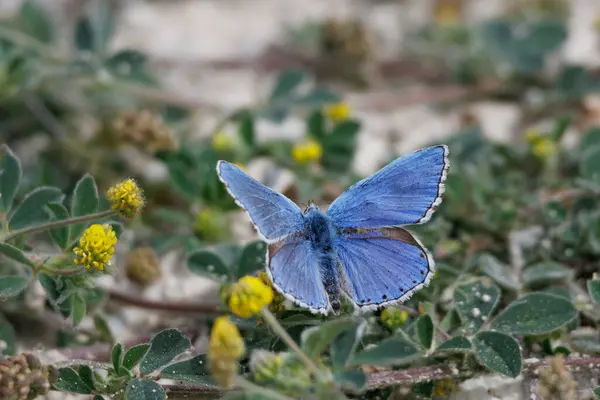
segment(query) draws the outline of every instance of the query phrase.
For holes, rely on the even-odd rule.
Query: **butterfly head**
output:
[[[309,201],[308,204],[305,209],[304,212],[306,215],[309,211],[314,210],[320,210],[320,209],[313,201]]]

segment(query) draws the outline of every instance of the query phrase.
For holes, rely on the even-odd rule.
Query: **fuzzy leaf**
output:
[[[240,278],[245,275],[251,275],[260,270],[264,269],[265,265],[266,246],[264,242],[260,241],[255,241],[245,246],[241,254],[236,277]]]
[[[168,398],[165,391],[160,384],[154,381],[146,379],[133,379],[128,382],[125,392],[125,400],[164,400]]]
[[[491,370],[513,378],[519,376],[521,369],[521,356],[518,342],[510,336],[502,333],[490,331],[484,331],[476,334],[473,338],[473,343],[475,351],[475,357],[482,365]]]
[[[399,366],[407,364],[422,356],[419,350],[413,343],[399,337],[394,337],[384,340],[374,347],[363,351],[355,355],[350,362],[351,365],[359,365],[364,364],[371,365],[388,366],[390,365]]]
[[[70,246],[71,226],[69,225],[60,227],[50,230],[50,232],[52,237],[56,244],[62,249],[66,249]],[[51,221],[57,221],[64,220],[69,218],[69,213],[67,209],[63,204],[59,203],[50,203],[46,205],[46,206],[51,216]]]
[[[589,280],[587,283],[588,290],[592,299],[595,303],[600,304],[600,280]]]
[[[545,293],[530,293],[511,303],[492,323],[491,328],[500,332],[515,334],[538,335],[552,332],[560,328],[575,319],[577,315],[577,311],[571,302],[562,297]]]
[[[111,353],[111,359],[113,367],[115,371],[115,373],[119,374],[120,372],[123,361],[123,347],[121,343],[116,343],[113,347]]]
[[[33,268],[37,265],[27,257],[23,251],[7,243],[0,242],[0,253],[9,258],[17,262],[28,266]]]
[[[470,352],[472,349],[472,345],[468,338],[464,336],[456,336],[449,339],[436,348],[436,352],[455,352],[459,353]]]
[[[0,164],[0,212],[9,212],[18,189],[22,174],[21,164],[19,160],[7,145],[2,145],[0,149],[3,155]]]
[[[302,348],[309,357],[313,359],[318,359],[320,355],[339,334],[355,325],[355,321],[348,318],[342,318],[322,323],[321,325],[305,329],[302,333],[301,338]]]
[[[434,324],[432,319],[428,314],[420,316],[415,323],[415,327],[419,343],[426,349],[430,349],[433,343],[434,331]]]
[[[26,0],[21,7],[19,15],[19,23],[22,30],[27,34],[44,43],[51,43],[54,36],[54,32],[51,19],[50,19],[48,11],[38,4],[39,2],[32,0]]]
[[[333,375],[335,380],[339,384],[345,389],[355,393],[360,393],[366,388],[367,384],[367,377],[363,371],[357,370],[353,370],[349,371],[341,371]]]
[[[494,282],[487,278],[473,279],[457,286],[454,291],[453,298],[456,308],[461,318],[466,325],[465,328],[468,333],[472,333],[477,332],[492,313],[498,304],[500,297],[500,289],[496,286]]]
[[[231,276],[231,272],[223,260],[214,252],[205,250],[199,250],[189,255],[187,264],[190,271],[196,274],[208,277],[218,281],[221,281],[230,277]]]
[[[27,277],[21,276],[0,276],[0,299],[4,299],[10,297],[16,296],[20,293],[27,287],[29,280]]]
[[[78,217],[88,215],[97,212],[99,203],[99,199],[98,190],[94,179],[91,175],[86,174],[78,181],[74,189],[71,204],[71,217]],[[89,223],[71,224],[71,233],[73,238],[78,238],[85,229]]]
[[[14,355],[16,348],[16,341],[15,332],[13,326],[6,320],[2,314],[0,314],[0,340],[4,342],[5,346],[1,349],[0,358],[2,354],[7,355]]]
[[[180,380],[205,385],[214,385],[215,383],[210,374],[208,367],[207,356],[203,354],[190,359],[171,364],[164,368],[161,372],[161,376],[166,379]]]
[[[61,368],[59,371],[59,377],[57,382],[54,386],[56,389],[67,392],[83,394],[91,394],[92,391],[75,370],[71,368]]]
[[[91,391],[95,391],[95,387],[92,369],[89,366],[85,365],[81,365],[78,369],[78,373],[81,379],[85,384]]]
[[[600,386],[598,387],[597,387],[593,390],[594,396],[595,394],[596,399],[600,399]]]
[[[133,369],[141,359],[146,353],[149,347],[149,344],[142,343],[144,344],[139,344],[132,347],[127,350],[123,359],[122,366],[129,370]]]
[[[495,257],[486,254],[479,258],[479,262],[484,273],[494,280],[500,286],[505,289],[513,291],[517,291],[521,288],[520,285],[516,279],[512,270],[508,267],[500,263]]]
[[[274,101],[290,97],[301,82],[305,79],[306,75],[303,71],[293,69],[289,69],[280,73],[277,81],[271,93],[270,101]]]
[[[71,308],[70,315],[72,319],[74,326],[77,326],[85,316],[86,312],[86,300],[78,293],[76,293],[71,296]]]
[[[523,274],[523,280],[528,287],[538,287],[554,283],[557,283],[571,280],[574,274],[572,270],[568,269],[557,263],[553,262],[542,262],[526,268]]]
[[[16,230],[40,223],[47,222],[50,218],[44,206],[49,203],[58,202],[62,201],[63,196],[59,188],[43,186],[35,189],[28,193],[23,200],[14,210],[9,220],[9,226],[11,230]]]
[[[339,334],[334,340],[331,346],[331,358],[334,369],[339,370],[337,371],[344,369],[349,359],[353,353],[367,327],[367,322],[363,320]]]
[[[189,339],[185,337],[176,329],[166,329],[154,336],[151,341],[147,352],[144,356],[140,364],[140,371],[144,374],[148,374],[166,365],[176,357],[190,348],[191,344]]]

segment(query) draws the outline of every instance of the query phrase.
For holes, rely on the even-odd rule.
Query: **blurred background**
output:
[[[516,180],[493,216],[481,214],[492,239],[520,225],[519,207],[528,202],[527,188],[547,185],[552,195],[569,185],[582,157],[588,160],[580,166],[586,179],[597,180],[599,150],[585,154],[579,140],[600,122],[600,2],[593,0],[271,0],[0,0],[0,142],[8,144],[23,161],[24,182],[20,196],[38,185],[54,185],[70,193],[78,179],[89,171],[102,191],[124,176],[138,179],[149,200],[144,216],[127,226],[119,241],[117,277],[101,277],[100,287],[114,299],[134,307],[109,309],[107,323],[115,337],[127,340],[164,322],[159,314],[146,312],[140,298],[159,302],[186,299],[201,303],[216,296],[217,285],[203,274],[186,269],[185,254],[212,245],[228,263],[233,263],[241,249],[232,245],[256,240],[252,227],[221,186],[213,169],[218,158],[241,164],[250,175],[279,190],[298,203],[314,200],[325,206],[353,182],[372,173],[397,156],[431,144],[452,143],[464,166],[480,153],[482,140],[504,146],[497,152],[505,164],[491,165],[490,170],[511,164],[518,153],[523,177]],[[483,209],[508,184],[499,180],[496,188],[469,200],[456,177],[451,186],[448,213],[454,228],[438,223],[438,235],[426,244],[440,243],[438,236],[456,238],[456,220],[473,216],[470,200]],[[39,285],[28,293],[29,307],[43,307],[45,294]],[[442,257],[456,250],[446,241],[435,248]],[[556,162],[557,149],[580,149]],[[25,347],[39,344],[41,339],[23,337]],[[94,326],[92,319],[83,321],[82,326]],[[45,345],[53,347],[54,335]]]

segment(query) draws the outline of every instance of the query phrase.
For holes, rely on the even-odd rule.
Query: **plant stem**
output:
[[[174,303],[170,303],[162,301],[154,301],[134,296],[109,288],[103,288],[110,298],[112,300],[122,303],[126,305],[145,309],[161,311],[169,311],[181,313],[193,313],[211,315],[216,315],[222,312],[218,304]]]
[[[63,276],[71,275],[75,275],[80,273],[85,272],[85,268],[80,266],[81,267],[77,267],[65,269],[57,269],[50,267],[42,265],[40,269],[40,270],[48,273],[52,275],[65,275]]]
[[[278,400],[291,400],[293,399],[268,388],[259,386],[247,380],[240,376],[236,377],[236,385],[241,389],[251,392],[264,395],[267,398]]]
[[[301,349],[289,335],[285,329],[281,325],[277,320],[273,314],[265,307],[261,310],[261,314],[267,323],[280,338],[284,342],[295,352],[297,353],[299,357],[305,365],[315,377],[318,377],[318,369],[316,365]]]
[[[70,218],[58,221],[54,221],[47,223],[29,227],[10,232],[3,237],[2,237],[0,241],[5,242],[18,236],[34,233],[63,226],[74,224],[116,215],[116,212],[112,210],[108,210],[83,216]]]

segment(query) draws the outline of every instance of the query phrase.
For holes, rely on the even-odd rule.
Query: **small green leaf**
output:
[[[75,33],[75,42],[76,46],[79,51],[86,51],[95,52],[101,54],[105,53],[115,29],[115,16],[111,5],[107,2],[103,0],[92,0],[88,3],[89,9],[88,16],[85,16],[77,21]]]
[[[75,326],[77,326],[86,315],[86,300],[78,293],[76,293],[71,296],[71,317]]]
[[[421,345],[427,350],[431,348],[433,342],[434,332],[434,324],[432,319],[430,315],[425,314],[420,316],[415,322],[415,328],[418,340]]]
[[[0,242],[0,253],[13,260],[17,262],[28,266],[34,268],[36,267],[36,264],[27,257],[24,252],[17,248],[7,243]]]
[[[134,80],[139,80],[144,81],[146,75],[145,66],[147,62],[147,56],[142,52],[135,50],[122,50],[110,57],[106,62],[105,66],[115,75]]]
[[[111,359],[113,367],[116,373],[119,374],[121,369],[121,366],[123,362],[123,347],[121,343],[116,343],[113,347],[111,353]]]
[[[590,148],[600,145],[600,127],[595,126],[589,129],[586,133],[581,140],[580,144],[580,148],[582,152]]]
[[[88,215],[97,212],[99,203],[99,199],[98,190],[94,179],[91,175],[86,174],[78,181],[74,189],[71,204],[71,217],[78,217]],[[74,238],[78,238],[85,229],[88,223],[77,224],[71,225],[71,233]]]
[[[16,341],[15,332],[13,326],[6,320],[2,314],[0,314],[0,340],[4,342],[5,344],[1,350],[0,354],[9,355],[14,355],[16,348]]]
[[[86,384],[75,370],[71,368],[61,368],[59,371],[59,377],[57,382],[54,386],[56,389],[67,392],[83,394],[91,394],[92,390]]]
[[[301,335],[301,346],[305,353],[311,358],[317,360],[321,354],[339,334],[353,326],[356,322],[351,319],[345,318],[338,319],[322,323],[321,325],[305,329]]]
[[[367,377],[363,371],[357,370],[350,371],[340,371],[334,375],[335,381],[341,385],[343,389],[345,389],[355,393],[360,393],[366,388],[367,384]]]
[[[35,189],[26,195],[22,202],[14,210],[9,220],[9,226],[11,230],[21,229],[26,227],[48,221],[50,217],[44,206],[49,203],[58,202],[62,201],[63,196],[59,188],[43,186]]]
[[[0,162],[0,212],[9,212],[11,208],[13,200],[17,192],[20,181],[21,180],[22,172],[20,160],[14,154],[8,146],[4,145],[0,147],[0,151],[2,154],[2,159]]]
[[[56,244],[62,249],[68,249],[70,242],[70,225],[60,227],[49,230]],[[63,204],[59,203],[50,203],[46,205],[50,213],[52,221],[59,221],[64,220],[69,218],[69,213],[67,209]]]
[[[580,169],[582,177],[588,180],[597,182],[600,181],[600,165],[597,161],[600,157],[600,144],[593,147],[585,150],[580,160]]]
[[[449,339],[436,348],[436,352],[455,352],[459,353],[470,352],[472,349],[472,345],[468,338],[459,335]]]
[[[577,315],[577,311],[571,302],[562,297],[545,293],[530,293],[511,303],[492,323],[491,328],[504,333],[538,335],[552,332],[560,328],[575,319]]]
[[[446,314],[439,324],[439,328],[444,332],[448,332],[461,326],[461,322],[459,314],[456,310],[452,309]]]
[[[560,142],[572,121],[570,116],[564,116],[557,119],[551,132],[551,136],[552,140],[556,142]]]
[[[160,384],[154,381],[146,379],[133,379],[128,382],[125,393],[125,400],[162,400],[167,399],[166,393]]]
[[[594,396],[595,394],[596,399],[600,399],[600,386],[598,387],[597,387],[593,390]]]
[[[265,268],[265,264],[266,244],[261,241],[255,241],[245,246],[240,257],[237,275],[236,277],[239,278],[245,275],[251,275]]]
[[[95,329],[99,334],[101,338],[108,342],[114,342],[114,338],[111,332],[107,321],[105,317],[97,313],[95,313],[93,317],[94,325]]]
[[[308,134],[318,139],[325,137],[326,131],[325,119],[321,110],[314,110],[309,116],[307,120],[307,128]]]
[[[132,370],[146,353],[149,347],[149,344],[143,343],[144,344],[139,344],[132,347],[127,350],[123,359],[122,366],[128,370]]]
[[[165,365],[184,352],[191,346],[189,339],[185,337],[176,329],[167,329],[162,331],[153,337],[150,343],[149,349],[142,359],[140,366],[140,370],[142,374],[148,374]]]
[[[78,373],[81,379],[91,391],[95,391],[95,386],[94,382],[93,373],[92,369],[89,366],[85,365],[81,365],[78,369]]]
[[[187,265],[191,272],[214,279],[218,281],[221,281],[230,277],[231,272],[224,262],[216,253],[205,250],[199,250],[189,255]]]
[[[466,325],[465,328],[468,333],[472,333],[477,332],[492,313],[498,304],[500,297],[500,289],[496,286],[494,282],[487,278],[471,279],[457,286],[454,291],[453,298],[456,308],[461,318]]]
[[[498,332],[488,331],[484,331],[476,334],[473,338],[473,343],[475,351],[475,357],[482,365],[491,370],[513,378],[519,376],[521,369],[521,356],[518,342],[510,336]]]
[[[404,339],[397,337],[394,337],[384,340],[374,347],[363,351],[355,355],[350,362],[351,365],[359,365],[363,364],[385,366],[391,365],[398,366],[408,364],[421,356],[419,349],[412,343]]]
[[[557,263],[549,261],[550,262],[542,262],[529,267],[523,271],[523,280],[527,286],[534,288],[560,282],[569,281],[573,278],[573,271],[564,267]]]
[[[239,134],[243,142],[249,147],[253,147],[255,143],[255,134],[254,119],[251,113],[243,113],[239,120],[238,129]]]
[[[20,293],[27,287],[29,279],[23,276],[0,276],[0,299],[4,299],[10,297],[16,296]]]
[[[587,283],[588,290],[592,299],[595,303],[600,304],[600,280],[589,280]]]
[[[161,371],[161,376],[166,379],[180,380],[205,385],[214,385],[215,383],[210,374],[208,367],[207,356],[203,354],[190,359],[169,365]]]
[[[19,24],[21,28],[25,33],[46,44],[51,43],[54,36],[52,22],[46,10],[38,4],[39,2],[32,0],[26,0],[21,7],[19,15]]]
[[[500,286],[505,289],[513,291],[517,291],[521,289],[521,285],[518,282],[512,270],[508,267],[499,262],[496,258],[488,254],[479,257],[479,261],[482,271],[496,282]]]
[[[291,69],[289,69],[280,73],[277,81],[271,93],[270,97],[270,101],[275,101],[287,98],[291,96],[293,92],[304,79],[305,79],[306,75],[303,71]]]
[[[345,369],[347,363],[363,335],[367,327],[367,322],[363,320],[351,327],[347,329],[337,336],[332,343],[331,348],[331,358],[334,370],[340,371]]]

